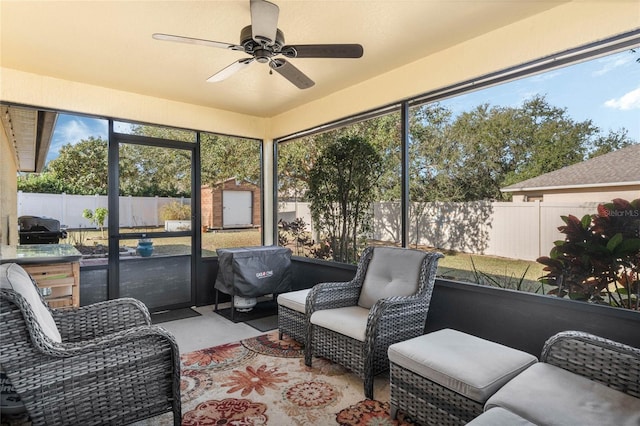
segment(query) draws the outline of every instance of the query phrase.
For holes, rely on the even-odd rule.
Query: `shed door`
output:
[[[223,228],[234,227],[244,227],[252,225],[252,191],[223,191]]]

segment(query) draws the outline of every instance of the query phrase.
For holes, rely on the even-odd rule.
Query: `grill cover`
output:
[[[60,231],[60,222],[55,219],[32,216],[21,216],[18,218],[19,230],[19,236],[20,244],[57,244],[60,238],[66,238],[67,234],[66,231]]]
[[[45,231],[52,232],[60,232],[60,222],[55,219],[32,216],[20,216],[18,220],[20,231],[25,232]]]
[[[224,249],[217,249],[219,265],[215,288],[227,294],[244,297],[256,297],[268,294],[277,294],[291,291],[291,249],[273,246],[265,247],[247,247]]]

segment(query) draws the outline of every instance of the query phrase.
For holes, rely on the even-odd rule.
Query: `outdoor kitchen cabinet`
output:
[[[68,308],[80,306],[80,271],[79,262],[81,255],[73,246],[61,244],[44,244],[36,245],[1,246],[0,263],[18,263],[29,273],[36,283],[48,304],[52,308]]]

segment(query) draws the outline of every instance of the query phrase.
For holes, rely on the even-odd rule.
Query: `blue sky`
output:
[[[80,116],[65,114],[59,114],[54,131],[50,147],[46,161],[47,163],[58,156],[60,148],[67,144],[74,144],[91,136],[96,137],[100,137],[107,141],[108,135],[108,124],[107,120],[97,119]]]
[[[640,142],[640,64],[635,60],[640,57],[640,52],[632,53],[629,49],[619,53],[600,58],[463,95],[441,102],[456,114],[469,110],[480,104],[485,103],[498,106],[517,106],[537,94],[545,95],[548,102],[554,106],[567,109],[569,115],[576,121],[591,119],[605,134],[610,130],[627,129],[629,137],[636,142]],[[107,121],[65,114],[61,114],[58,118],[47,161],[57,157],[60,147],[69,143],[73,144],[90,136],[108,138]]]
[[[517,106],[537,94],[544,95],[551,105],[566,109],[570,117],[576,121],[590,120],[605,133],[611,130],[627,129],[629,138],[640,143],[640,64],[635,60],[640,57],[640,52],[632,53],[629,49],[623,52],[540,74],[456,97],[441,103],[453,110],[454,114],[470,110],[475,106],[484,103],[503,106]]]

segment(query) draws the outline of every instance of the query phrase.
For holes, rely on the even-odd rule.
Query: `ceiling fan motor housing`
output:
[[[258,41],[252,38],[252,26],[250,25],[242,29],[240,37],[240,44],[244,47],[245,52],[255,57],[258,62],[263,63],[269,62],[270,58],[281,53],[281,50],[285,43],[283,32],[278,28],[276,32],[276,40],[269,43],[265,41]]]

